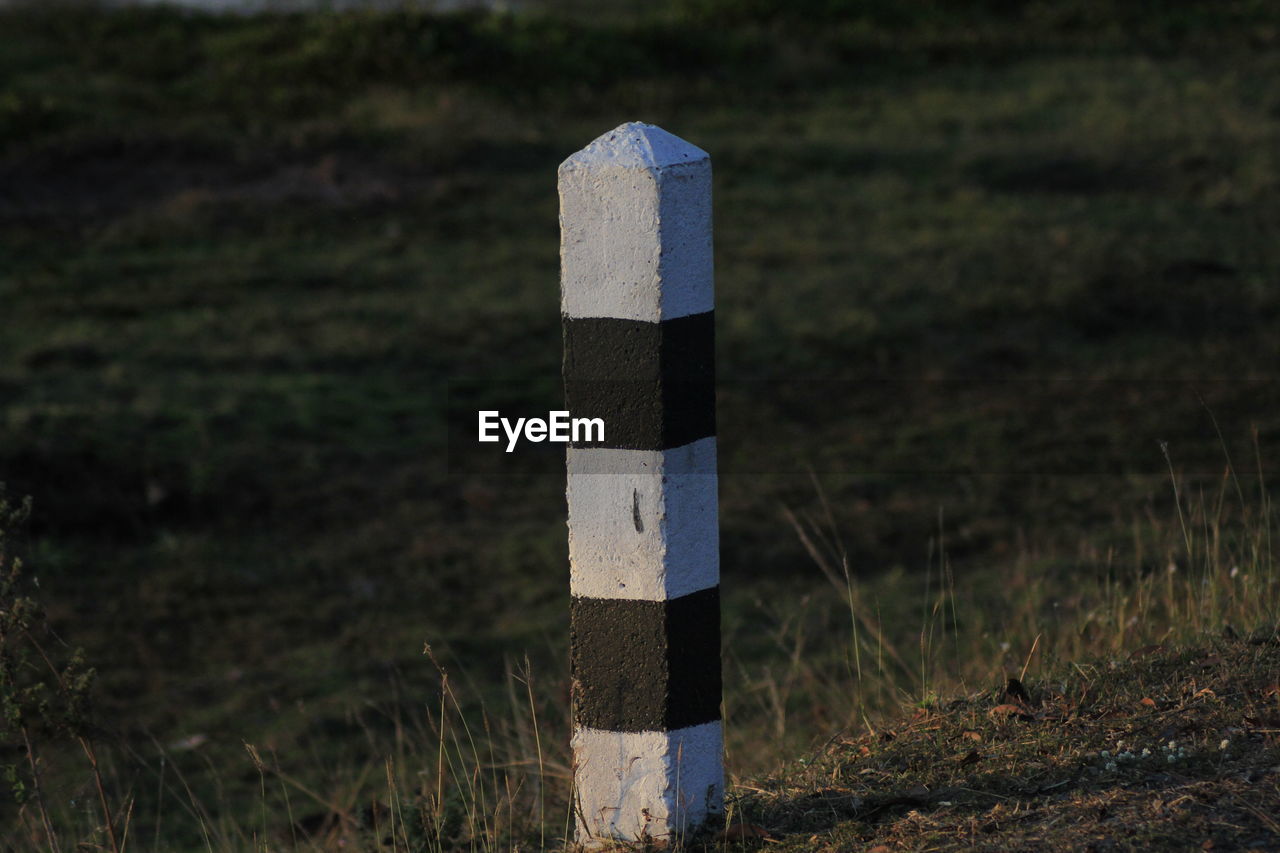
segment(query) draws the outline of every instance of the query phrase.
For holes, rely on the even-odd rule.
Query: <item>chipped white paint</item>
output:
[[[652,125],[633,121],[605,134],[563,162],[559,169],[562,282],[562,314],[573,317],[609,317],[654,322],[709,311],[713,308],[713,277],[711,231],[711,165],[708,153]]]
[[[582,728],[575,732],[572,741],[575,757],[578,839],[583,842],[613,838],[637,841],[647,838],[661,840],[683,827],[702,823],[710,812],[721,813],[724,788],[722,723],[717,721],[668,732],[621,733]]]
[[[662,451],[574,448],[567,450],[568,500],[573,512],[569,535],[572,595],[584,597],[662,601],[712,587],[719,583],[718,511],[715,437],[707,437],[678,448]]]

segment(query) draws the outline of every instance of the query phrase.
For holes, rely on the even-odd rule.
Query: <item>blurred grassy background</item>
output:
[[[225,17],[151,8],[110,11],[52,4],[0,10],[0,482],[36,499],[26,556],[57,630],[100,670],[100,712],[117,744],[116,784],[155,811],[157,751],[187,774],[186,800],[224,817],[233,841],[263,795],[245,740],[334,801],[367,799],[368,773],[440,695],[439,671],[420,653],[425,642],[454,677],[462,719],[499,707],[542,713],[545,759],[565,765],[567,581],[562,475],[537,468],[463,464],[444,421],[451,392],[476,409],[498,388],[527,388],[529,406],[555,398],[560,363],[555,166],[597,135],[629,119],[655,122],[711,152],[715,168],[723,567],[731,770],[758,773],[836,729],[949,683],[1022,665],[1030,635],[1089,620],[1085,583],[1140,583],[1188,560],[1170,475],[1201,505],[1204,536],[1233,514],[1269,531],[1266,467],[1275,456],[1280,182],[1280,11],[1259,1],[1124,4],[1099,0],[990,0],[980,4],[679,0],[594,15],[574,6],[510,13],[355,12]],[[871,693],[853,688],[849,645],[833,639],[853,607],[908,661]],[[200,843],[199,820],[176,812],[137,831],[180,847]],[[1046,611],[1005,611],[1017,583],[1044,585]],[[860,592],[856,609],[829,583],[809,549],[839,578],[844,556]],[[921,625],[951,636],[968,661],[934,659]],[[1137,626],[1100,632],[1116,644],[1169,628],[1138,613]],[[528,657],[529,703],[508,696]],[[1259,539],[1241,535],[1238,553],[1261,559]],[[952,611],[939,620],[935,595],[945,580]]]

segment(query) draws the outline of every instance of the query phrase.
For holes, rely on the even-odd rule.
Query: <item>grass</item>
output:
[[[867,3],[849,15],[812,3],[793,16],[726,2],[688,2],[615,18],[397,13],[224,18],[167,11],[5,10],[0,17],[0,292],[8,321],[0,341],[0,478],[37,507],[22,549],[53,627],[97,667],[105,787],[116,804],[133,803],[130,848],[193,849],[331,842],[385,829],[413,845],[538,845],[565,836],[567,671],[562,475],[542,460],[479,457],[450,419],[479,407],[544,409],[559,393],[555,165],[599,133],[632,118],[654,121],[712,152],[715,164],[722,520],[730,772],[755,780],[838,732],[895,719],[899,708],[998,686],[1029,663],[1028,684],[1079,661],[1121,659],[1140,646],[1194,644],[1230,623],[1240,635],[1275,622],[1270,547],[1277,255],[1275,14],[1256,3],[1180,4],[1137,15],[1124,6],[1063,1],[965,10]],[[48,798],[63,836],[107,844],[79,754],[48,747]],[[423,644],[451,675],[447,691]]]
[[[759,819],[752,834],[766,834],[777,842],[766,849],[803,850],[1212,849],[1242,849],[1273,844],[1280,830],[1273,816],[1280,793],[1280,746],[1276,740],[1276,636],[1266,633],[1253,638],[1207,639],[1197,644],[1060,669],[1053,678],[957,698],[865,734],[833,739],[803,766],[745,787],[739,807]]]

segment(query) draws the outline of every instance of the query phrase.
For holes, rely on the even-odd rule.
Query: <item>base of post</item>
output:
[[[719,720],[668,732],[642,732],[628,733],[579,728],[574,735],[576,841],[587,848],[618,841],[666,841],[724,816],[723,733]]]

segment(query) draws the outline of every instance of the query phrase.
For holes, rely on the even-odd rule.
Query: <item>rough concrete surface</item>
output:
[[[674,830],[704,823],[709,817],[723,813],[724,776],[722,767],[723,737],[720,720],[671,732],[622,733],[581,728],[574,733],[572,744],[579,763],[576,769],[578,808],[578,838],[666,839]]]
[[[573,596],[661,601],[718,585],[719,577],[718,501],[716,467],[716,438],[708,437],[685,446],[663,451],[640,451],[570,447],[567,452],[568,476],[570,583]]]
[[[571,647],[574,723],[585,727],[622,732],[672,730],[719,719],[721,692],[719,587],[715,587],[663,602],[617,599],[572,598],[571,610]]]
[[[565,335],[564,379],[571,416],[604,418],[603,446],[571,447],[567,450],[575,771],[579,840],[663,838],[723,810],[723,745],[720,721],[719,580],[714,381],[714,336],[710,158],[705,152],[652,125],[631,122],[601,136],[560,166],[562,304]]]
[[[613,318],[564,318],[564,376],[567,407],[577,417],[601,418],[605,425],[604,440],[591,446],[654,450],[683,445],[715,433],[714,343],[714,311],[654,323]]]
[[[654,126],[633,121],[605,134],[563,162],[558,171],[561,208],[562,313],[571,317],[609,317],[654,322],[710,311],[713,307],[713,278],[711,228],[711,163],[706,152]]]

